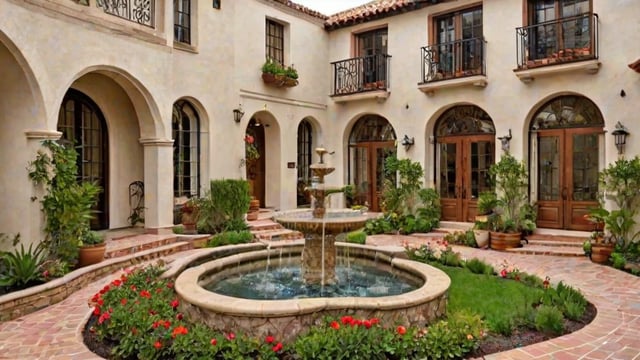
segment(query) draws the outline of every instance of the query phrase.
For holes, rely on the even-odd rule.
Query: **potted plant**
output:
[[[269,57],[262,66],[262,78],[265,83],[270,84],[276,82],[276,75],[283,75],[284,71],[281,65]]]
[[[181,220],[183,227],[183,232],[186,234],[194,234],[197,232],[196,228],[198,212],[198,202],[196,198],[190,198],[185,202],[183,203],[180,209],[181,213]]]
[[[101,262],[104,258],[106,246],[103,236],[96,232],[87,229],[84,234],[79,243],[79,248],[78,267],[87,266]]]
[[[528,174],[524,162],[516,160],[512,155],[507,152],[501,157],[500,161],[490,167],[489,172],[494,186],[494,192],[485,192],[480,195],[479,204],[484,211],[491,207],[491,213],[488,217],[488,226],[490,231],[490,248],[498,250],[503,250],[508,248],[519,247],[523,230],[533,231],[535,224],[530,218],[528,191]]]
[[[296,69],[295,69],[292,64],[291,66],[287,66],[285,70],[284,71],[285,79],[284,86],[289,87],[293,87],[298,85],[298,74]]]

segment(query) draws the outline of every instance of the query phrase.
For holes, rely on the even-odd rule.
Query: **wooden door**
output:
[[[473,135],[475,136],[439,138],[439,186],[442,210],[442,220],[451,221],[473,222],[477,213],[477,200],[481,192],[491,189],[488,170],[495,160],[495,141],[493,135]]]
[[[538,216],[537,223],[538,227],[569,229],[574,230],[591,230],[591,224],[582,217],[587,213],[589,208],[598,206],[599,137],[602,130],[595,128],[569,128],[567,129],[543,130],[538,133],[538,177],[537,181],[538,191]]]
[[[371,211],[381,211],[381,202],[384,180],[384,164],[387,157],[395,153],[395,149],[394,142],[390,141],[382,142],[365,142],[357,143],[354,147],[354,182],[356,189],[356,196],[355,200],[356,204],[364,205],[368,205]]]

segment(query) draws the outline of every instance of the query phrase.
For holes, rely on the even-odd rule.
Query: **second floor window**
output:
[[[284,25],[283,25],[272,20],[267,19],[265,32],[266,36],[265,42],[266,46],[266,58],[271,59],[277,63],[284,65]]]
[[[174,41],[180,42],[182,43],[191,44],[191,0],[174,0]]]
[[[383,28],[363,33],[357,35],[357,56],[362,58],[363,74],[363,79],[365,84],[377,83],[379,81],[383,82],[387,80],[386,56],[387,54],[388,32],[387,28]]]
[[[536,59],[549,57],[560,50],[586,48],[590,47],[591,36],[590,15],[590,0],[529,0],[527,8],[527,20],[530,26],[529,34],[530,58]]]
[[[439,65],[438,71],[444,75],[463,75],[467,72],[479,71],[482,65],[483,53],[483,26],[482,7],[466,9],[437,17],[434,21],[434,42],[436,46],[438,66]]]

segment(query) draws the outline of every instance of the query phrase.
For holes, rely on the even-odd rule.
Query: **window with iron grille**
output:
[[[284,64],[284,25],[283,25],[272,20],[266,19],[266,27],[265,31],[266,37],[265,41],[266,45],[266,58],[271,59],[278,63],[282,65]]]
[[[172,134],[174,141],[173,149],[174,181],[174,197],[185,197],[199,196],[200,168],[199,158],[200,152],[200,127],[199,118],[195,109],[189,102],[182,100],[175,103],[173,108],[172,125]]]
[[[482,66],[483,53],[483,16],[481,7],[468,8],[439,16],[435,19],[433,24],[435,37],[434,41],[436,53],[435,57],[438,61],[438,72],[443,75],[448,76],[459,75],[466,72],[479,73]]]
[[[304,191],[305,187],[310,186],[311,182],[311,174],[310,167],[312,159],[312,127],[308,120],[304,120],[298,125],[297,146],[297,174],[298,178],[297,183],[298,187],[297,206],[308,204],[308,199],[305,195]]]
[[[180,42],[182,43],[191,44],[191,0],[174,0],[174,41]]]

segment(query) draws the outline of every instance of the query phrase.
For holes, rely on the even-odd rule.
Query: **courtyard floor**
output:
[[[582,257],[563,257],[539,255],[524,255],[454,246],[454,250],[461,253],[465,258],[477,257],[497,266],[505,259],[523,271],[543,277],[549,276],[553,284],[562,281],[581,290],[598,311],[594,321],[579,331],[544,342],[488,356],[484,359],[618,359],[623,360],[640,359],[640,278],[611,268],[593,263]],[[100,359],[83,345],[81,332],[91,310],[87,304],[88,299],[115,276],[109,275],[76,292],[61,302],[17,319],[0,324],[0,359]],[[407,243],[418,244],[426,240],[416,236],[375,235],[368,238],[367,243],[376,246],[401,246]]]

